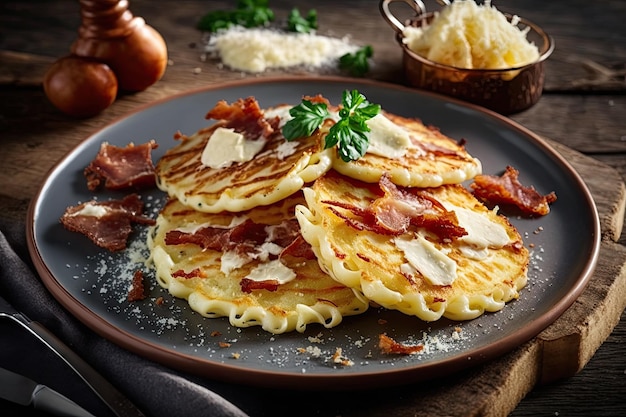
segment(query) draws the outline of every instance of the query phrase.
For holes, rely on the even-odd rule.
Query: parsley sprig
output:
[[[287,31],[291,32],[302,33],[309,33],[314,31],[318,28],[317,19],[317,13],[315,9],[310,9],[306,16],[301,15],[300,11],[296,8],[293,8],[290,12],[287,19]]]
[[[344,90],[342,98],[342,107],[339,112],[339,119],[329,130],[325,138],[325,149],[336,146],[340,158],[346,162],[355,161],[365,154],[369,145],[369,139],[366,133],[370,131],[366,122],[380,112],[380,105],[369,103],[364,95],[357,90]],[[331,116],[325,103],[313,103],[308,100],[302,100],[301,104],[290,109],[291,118],[283,128],[283,136],[289,141],[305,137],[311,136],[315,130],[321,126],[323,122]]]
[[[340,57],[339,62],[339,68],[346,71],[354,76],[360,77],[366,74],[369,70],[369,65],[368,58],[373,57],[373,49],[369,44],[359,49],[353,53],[348,53]]]
[[[235,10],[219,10],[207,13],[200,20],[197,25],[198,30],[214,33],[221,29],[226,29],[232,26],[237,25],[249,28],[263,26],[268,24],[274,20],[275,16],[273,11],[269,8],[268,4],[269,0],[238,0]]]

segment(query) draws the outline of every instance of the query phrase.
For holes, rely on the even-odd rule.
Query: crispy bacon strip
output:
[[[230,229],[211,227],[205,227],[198,230],[193,233],[182,232],[178,230],[174,230],[167,232],[165,239],[166,245],[172,245],[188,243],[197,245],[205,249],[209,249],[219,251],[232,250],[235,246],[244,245],[256,246],[268,241],[285,248],[292,244],[300,235],[298,222],[294,219],[284,222],[279,225],[273,226],[257,223],[249,219],[244,222]]]
[[[511,205],[516,207],[525,214],[542,216],[547,215],[550,211],[549,205],[557,200],[557,195],[553,192],[546,195],[542,195],[536,191],[532,185],[528,187],[521,184],[518,178],[520,172],[511,166],[507,166],[505,171],[502,176],[479,175],[474,178],[474,182],[470,185],[476,197],[492,205]]]
[[[225,127],[234,129],[237,132],[242,134],[249,140],[254,140],[268,137],[279,130],[278,124],[280,118],[274,118],[270,120],[265,119],[263,111],[254,97],[250,97],[243,99],[239,99],[230,105],[224,100],[218,101],[214,107],[205,115],[206,119],[213,119],[223,121]]]
[[[181,278],[190,279],[200,277],[205,277],[205,276],[201,269],[197,268],[196,268],[189,272],[185,272],[183,269],[172,272],[172,277],[177,278]]]
[[[425,228],[435,234],[441,239],[450,240],[466,235],[467,231],[458,224],[458,220],[454,212],[447,211],[440,203],[422,190],[406,189],[400,189],[393,184],[387,175],[383,175],[378,184],[384,194],[375,200],[369,207],[365,209],[341,202],[331,201],[322,201],[327,205],[344,209],[352,213],[356,218],[342,213],[338,210],[328,207],[334,214],[341,218],[349,225],[358,230],[368,230],[380,234],[396,236],[407,232],[410,226]]]
[[[137,189],[154,187],[156,182],[155,169],[151,157],[151,151],[159,146],[153,139],[146,143],[138,145],[130,144],[123,148],[106,143],[102,143],[98,154],[84,170],[84,175],[87,180],[87,186],[89,190],[93,191],[101,187],[114,190],[133,188]]]
[[[258,281],[252,280],[248,278],[242,278],[240,282],[241,288],[244,293],[250,293],[254,290],[266,290],[272,292],[277,290],[280,284],[277,280],[268,280]]]
[[[197,245],[204,249],[209,249],[219,251],[223,251],[231,249],[236,246],[248,244],[250,246],[254,246],[263,243],[267,236],[265,229],[265,225],[254,223],[251,219],[246,221],[230,229],[211,227],[205,227],[200,229],[193,233],[188,233],[177,230],[172,230],[166,233],[165,242],[168,245],[174,245],[188,243]]]
[[[299,225],[296,219],[287,220],[278,225],[269,225],[259,224],[249,219],[244,222],[230,229],[211,227],[202,228],[192,233],[188,233],[175,230],[167,232],[165,239],[166,245],[173,245],[189,243],[197,245],[203,248],[222,252],[235,250],[239,254],[243,256],[249,253],[254,253],[256,247],[266,242],[271,242],[283,248],[278,257],[290,256],[308,259],[315,259],[311,246],[301,237]]]
[[[127,296],[127,300],[130,302],[139,301],[145,299],[146,297],[143,279],[144,276],[142,270],[137,270],[134,274],[132,279],[132,283]]]
[[[379,335],[379,348],[383,354],[401,354],[405,355],[418,353],[424,349],[424,345],[408,345],[402,344],[396,341],[390,337],[383,333]]]
[[[286,256],[291,256],[299,258],[312,259],[316,258],[311,246],[308,242],[307,243],[299,233],[298,236],[288,245],[280,252],[279,258],[282,258]]]
[[[82,233],[90,239],[97,245],[111,251],[125,250],[128,237],[132,231],[132,223],[139,223],[152,225],[156,221],[142,215],[143,203],[137,194],[131,194],[120,200],[114,200],[103,202],[92,201],[68,208],[59,220],[65,228],[71,231]],[[94,209],[102,211],[99,215],[94,215]]]

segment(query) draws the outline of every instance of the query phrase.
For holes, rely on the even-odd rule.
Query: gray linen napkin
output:
[[[0,295],[31,319],[40,323],[71,347],[123,393],[148,416],[192,416],[243,417],[248,414],[226,399],[227,395],[235,399],[244,399],[249,406],[254,406],[254,396],[245,396],[246,389],[187,376],[145,359],[125,350],[95,334],[72,316],[50,295],[34,272],[27,249],[23,223],[0,219]],[[25,331],[18,335],[19,331],[5,323],[1,323],[0,336],[0,365],[14,370],[36,376],[38,380],[60,391],[98,415],[106,415],[107,409],[91,394],[68,368],[63,370],[36,340]],[[0,414],[7,416],[2,407],[11,407],[4,401],[0,406]],[[13,408],[19,415],[25,415],[25,411]]]

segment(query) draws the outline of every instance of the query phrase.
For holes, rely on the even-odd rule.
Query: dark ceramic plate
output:
[[[220,380],[273,387],[293,387],[323,389],[344,389],[380,386],[441,376],[492,359],[531,339],[566,310],[584,289],[595,265],[599,247],[599,220],[590,193],[572,167],[540,138],[509,120],[485,110],[442,97],[397,86],[361,80],[334,78],[282,78],[244,81],[179,94],[144,107],[100,130],[67,155],[50,173],[31,205],[28,227],[31,254],[48,290],[74,315],[98,333],[129,350],[166,365]],[[155,160],[174,144],[173,135],[178,130],[189,135],[207,124],[205,113],[221,98],[230,102],[242,97],[255,96],[263,107],[286,103],[297,104],[303,95],[323,94],[333,103],[340,103],[342,91],[355,88],[390,112],[420,118],[454,139],[465,139],[470,152],[482,160],[484,173],[500,174],[508,164],[519,169],[522,183],[534,185],[540,193],[556,192],[558,197],[549,215],[536,219],[511,218],[532,253],[528,284],[518,300],[509,303],[502,311],[465,322],[438,321],[430,324],[393,311],[371,309],[364,315],[346,318],[339,326],[329,330],[313,324],[303,333],[273,335],[254,327],[239,330],[230,326],[227,319],[207,319],[192,311],[184,300],[175,299],[158,286],[141,261],[145,255],[145,228],[139,227],[131,238],[129,251],[113,254],[98,249],[82,235],[65,231],[58,221],[66,207],[95,198],[102,200],[122,197],[120,192],[88,192],[82,172],[105,140],[119,146],[155,139],[160,146],[152,153]],[[384,332],[401,343],[423,343],[426,348],[419,354],[408,356],[381,355],[377,346],[379,334]],[[133,271],[142,267],[150,283],[148,299],[138,302],[125,301]],[[155,216],[165,197],[160,191],[142,192],[149,213]],[[352,366],[337,365],[330,359],[339,347]],[[227,342],[229,347],[220,347],[220,342]],[[155,301],[163,296],[162,306]]]

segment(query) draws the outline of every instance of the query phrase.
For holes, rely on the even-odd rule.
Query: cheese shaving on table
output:
[[[520,21],[515,15],[510,23],[505,16],[487,1],[482,5],[478,5],[472,0],[457,0],[436,13],[429,25],[422,27],[406,26],[403,32],[403,41],[413,52],[434,62],[459,68],[472,69],[502,69],[519,67],[536,61],[540,55],[536,45],[528,41],[526,37],[528,29],[522,30],[515,25]]]
[[[270,29],[247,29],[237,26],[218,32],[212,36],[207,47],[207,51],[215,53],[219,56],[224,64],[232,69],[254,73],[259,73],[269,69],[283,68],[299,66],[314,67],[321,67],[332,63],[347,53],[353,53],[359,48],[351,44],[346,38],[340,39],[308,33],[286,33]]]

